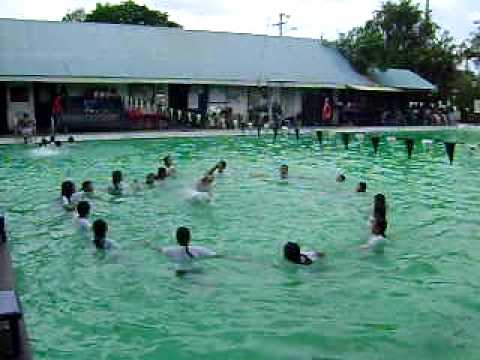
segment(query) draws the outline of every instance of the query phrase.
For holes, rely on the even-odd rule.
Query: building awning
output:
[[[382,86],[370,86],[352,85],[347,85],[347,88],[360,91],[366,91],[385,92],[403,92],[403,90],[395,88]]]

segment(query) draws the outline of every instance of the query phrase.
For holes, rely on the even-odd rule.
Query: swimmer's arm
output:
[[[207,172],[207,175],[213,175],[218,168],[218,164],[216,165]]]
[[[146,247],[149,247],[153,249],[154,250],[161,252],[163,252],[163,247],[153,245],[151,241],[147,240],[146,240],[143,242]]]

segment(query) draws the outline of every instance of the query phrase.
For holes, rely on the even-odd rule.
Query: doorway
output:
[[[5,83],[0,83],[0,135],[4,135],[9,133],[8,129],[7,110],[7,102],[6,87]]]
[[[190,88],[190,85],[176,84],[169,84],[168,89],[168,96],[169,108],[176,110],[180,110],[184,111],[188,110],[188,96]]]
[[[34,93],[35,115],[36,121],[37,131],[41,133],[46,133],[50,131],[51,123],[51,113],[54,96],[55,96],[56,88],[55,84],[43,83],[34,83]]]

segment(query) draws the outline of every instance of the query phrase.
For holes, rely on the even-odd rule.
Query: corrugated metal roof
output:
[[[408,90],[419,90],[432,91],[436,89],[434,85],[417,74],[409,70],[403,69],[388,69],[384,71],[377,69],[370,71],[370,76],[372,80],[384,86],[390,87],[394,87],[403,89]]]
[[[321,44],[318,40],[297,38],[201,31],[188,31],[180,29],[139,26],[84,23],[70,23],[0,19],[0,78],[16,77],[43,78],[96,78],[162,80],[196,83],[209,82],[228,84],[245,84],[295,86],[343,87],[347,85],[370,86],[374,85],[372,81],[356,72],[337,50]]]

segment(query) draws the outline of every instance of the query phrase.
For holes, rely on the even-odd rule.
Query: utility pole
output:
[[[280,20],[279,23],[275,24],[272,25],[274,26],[278,26],[279,28],[279,35],[282,36],[283,36],[283,27],[289,22],[284,19],[288,19],[291,16],[284,13],[280,13],[279,16]]]

